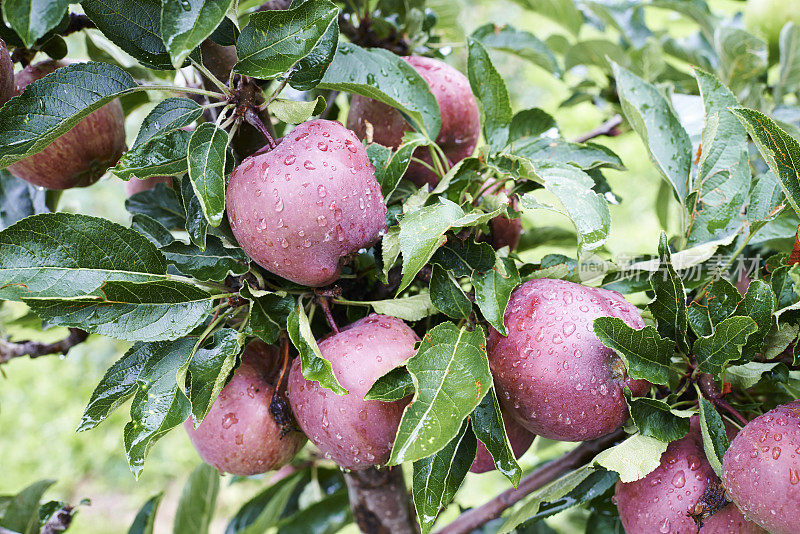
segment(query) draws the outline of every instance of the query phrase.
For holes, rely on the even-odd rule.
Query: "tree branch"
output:
[[[592,459],[598,453],[619,441],[624,437],[624,433],[621,429],[613,433],[593,441],[585,442],[561,457],[546,464],[523,478],[518,487],[507,490],[481,506],[464,512],[454,521],[442,528],[435,534],[467,534],[501,515],[506,510],[534,491],[541,488],[569,471],[581,466]]]
[[[419,531],[406,488],[401,466],[377,469],[373,467],[360,471],[355,471],[344,474],[349,494],[351,507],[355,521],[361,531],[366,534],[417,534]]]
[[[67,505],[62,508],[53,514],[47,522],[42,528],[40,534],[55,534],[66,531],[70,527],[74,511],[72,506]]]
[[[88,333],[82,330],[75,328],[69,328],[70,332],[68,336],[61,340],[54,343],[44,343],[33,341],[11,342],[4,339],[0,339],[0,364],[5,363],[12,359],[17,357],[28,356],[32,358],[53,354],[61,354],[66,355],[71,348],[76,345],[81,343],[87,339]]]
[[[606,121],[597,128],[581,135],[571,140],[576,143],[584,143],[599,136],[615,136],[620,134],[618,128],[622,123],[622,117],[617,114]]]

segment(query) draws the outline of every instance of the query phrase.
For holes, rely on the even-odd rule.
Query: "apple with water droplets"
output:
[[[705,456],[698,416],[693,416],[690,423],[690,429],[686,436],[670,443],[661,457],[659,466],[642,479],[627,483],[617,482],[614,500],[617,505],[622,523],[627,534],[682,533],[719,534],[767,534],[759,526],[747,520],[735,505],[729,504],[703,520],[703,527],[699,530],[691,514],[697,513],[696,506],[708,487],[719,484],[719,480]]]
[[[2,39],[0,39],[0,107],[14,95],[14,88],[15,84],[14,79],[13,64],[7,47]]]
[[[501,412],[507,437],[510,443],[513,453],[518,460],[530,447],[533,442],[535,435],[531,433],[522,426],[501,406]],[[476,457],[470,468],[470,472],[477,473],[482,473],[495,470],[496,466],[493,458],[487,448],[482,442],[478,441],[476,455]]]
[[[402,414],[411,397],[389,402],[363,399],[377,379],[414,356],[418,335],[400,319],[383,315],[371,314],[319,342],[319,348],[324,358],[328,360],[339,383],[349,392],[345,395],[338,395],[314,381],[307,380],[302,374],[299,357],[294,361],[289,375],[287,395],[298,423],[302,430],[324,455],[343,468],[359,471],[372,466],[384,464],[388,461]]]
[[[636,397],[649,391],[649,383],[628,378],[623,360],[612,350],[604,346],[594,334],[593,321],[596,317],[610,316],[620,318],[633,328],[644,328],[644,323],[637,309],[616,292],[553,279],[534,279],[521,285],[513,292],[504,316],[507,338],[492,328],[488,340],[488,358],[500,401],[511,414],[529,431],[549,439],[564,441],[581,441],[594,439],[612,432],[624,424],[628,417],[627,405],[623,395],[623,387],[628,386]]]
[[[800,532],[800,401],[794,401],[778,407],[750,421],[732,441],[723,458],[723,483],[728,497],[752,520],[774,534],[795,534]]]
[[[299,284],[315,287],[331,284],[338,278],[341,266],[354,253],[376,242],[385,228],[386,206],[365,149],[353,133],[337,121],[313,120],[295,127],[273,150],[247,158],[231,173],[226,196],[228,219],[240,246],[254,261],[269,271]]]
[[[305,444],[306,438],[302,433],[292,430],[282,433],[282,428],[276,422],[269,410],[280,368],[279,348],[257,340],[248,344],[243,353],[241,365],[237,368],[230,381],[222,390],[200,425],[195,430],[191,416],[184,424],[189,438],[203,460],[220,471],[235,475],[248,476],[281,468],[288,463]]]
[[[123,110],[119,100],[114,100],[85,117],[70,130],[56,139],[43,150],[25,158],[8,167],[10,173],[37,186],[57,190],[88,186],[96,182],[111,166],[115,165],[126,148]],[[36,64],[29,65],[15,75],[16,94],[20,94],[27,85],[46,76],[59,68],[66,66],[68,62],[47,60]]]
[[[436,141],[452,165],[473,154],[480,136],[480,113],[468,80],[461,72],[439,59],[416,56],[402,58],[408,63],[425,79],[440,108],[441,128]],[[396,148],[401,144],[404,134],[412,129],[400,112],[385,104],[359,95],[353,95],[346,125],[362,139],[368,138],[368,129],[372,129],[372,141],[391,148]],[[412,162],[404,176],[420,187],[426,184],[435,185],[439,180],[438,175],[419,163]],[[414,156],[431,165],[430,151],[428,147],[421,147],[415,151]]]

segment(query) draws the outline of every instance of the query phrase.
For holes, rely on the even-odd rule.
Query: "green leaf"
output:
[[[191,242],[200,248],[205,249],[209,223],[204,213],[202,205],[195,191],[195,186],[191,179],[188,175],[183,175],[179,182],[179,190],[177,191],[180,195],[185,217],[184,221],[186,230],[189,235]]]
[[[159,505],[163,497],[163,493],[158,493],[152,497],[140,508],[129,529],[127,534],[153,534],[156,515]]]
[[[23,92],[0,108],[0,123],[3,127],[0,131],[0,168],[4,168],[26,157],[40,152],[57,138],[71,129],[83,118],[116,98],[139,88],[131,76],[119,67],[98,63],[76,63],[58,69],[45,77],[26,86]]]
[[[461,485],[475,457],[477,442],[468,420],[465,420],[461,426],[461,430],[445,447],[429,457],[418,460],[413,463],[413,487],[412,491],[414,504],[423,534],[427,534],[432,528],[440,511],[451,502],[456,492]]]
[[[745,296],[737,306],[733,315],[751,317],[757,324],[758,330],[750,335],[742,351],[744,357],[751,360],[758,354],[762,353],[763,346],[773,324],[772,315],[774,311],[774,295],[769,285],[764,280],[753,280],[750,284]]]
[[[689,231],[689,246],[718,238],[738,231],[744,220],[741,208],[748,198],[751,182],[747,134],[741,124],[729,109],[739,105],[735,96],[713,75],[695,68],[694,73],[703,99],[705,110],[705,120],[701,140],[702,151],[693,190],[698,192],[696,203],[691,207],[692,215]]]
[[[168,229],[183,229],[186,223],[184,208],[174,190],[163,184],[157,184],[155,188],[138,193],[128,198],[125,202],[126,210],[133,214],[145,215],[157,221]]]
[[[506,433],[503,418],[494,388],[492,388],[484,397],[471,416],[473,430],[475,435],[484,445],[493,458],[495,466],[500,473],[507,477],[516,488],[519,483],[522,475],[522,470],[518,463]]]
[[[742,349],[750,335],[757,331],[758,327],[757,323],[750,317],[730,317],[716,325],[714,333],[709,336],[700,338],[693,344],[693,349],[697,362],[699,371],[719,376],[728,362],[741,357]]]
[[[439,203],[421,208],[408,214],[401,220],[399,237],[401,250],[403,258],[403,275],[398,292],[408,287],[416,275],[430,259],[436,250],[446,239],[444,235],[458,219],[464,215],[463,210],[455,203],[440,197]]]
[[[668,385],[669,381],[670,360],[674,352],[674,341],[667,339],[663,339],[653,326],[646,326],[642,329],[637,330],[627,325],[622,319],[615,317],[598,317],[593,322],[594,332],[602,343],[616,352],[625,359],[630,377],[636,379],[643,379],[654,384]]]
[[[200,118],[202,114],[202,107],[191,99],[171,97],[163,100],[155,106],[142,122],[135,142],[134,147],[144,143],[157,136],[164,135],[188,126]]]
[[[436,263],[460,277],[467,276],[472,277],[479,273],[486,273],[495,267],[497,259],[494,249],[487,243],[477,243],[472,240],[451,239],[439,248],[431,259],[431,263]]]
[[[45,203],[45,191],[11,175],[7,170],[0,170],[0,230],[7,228],[22,219],[31,215],[49,211]]]
[[[83,215],[63,213],[44,213],[29,217],[0,232],[0,255],[3,259],[0,268],[0,298],[10,300],[38,297],[74,297],[92,293],[108,280],[139,282],[164,280],[166,276],[166,260],[153,244],[137,232],[104,219]]]
[[[723,278],[719,278],[712,283],[708,288],[706,301],[708,310],[712,325],[716,325],[732,315],[742,299],[741,295],[731,282]]]
[[[565,211],[551,205],[540,203],[531,193],[527,193],[520,198],[521,206],[531,209],[543,208],[561,213],[569,218],[575,226],[579,237],[579,249],[584,250],[593,250],[603,245],[607,239],[610,230],[611,218],[607,202],[604,197],[593,190],[594,182],[589,175],[572,165],[544,162],[536,162],[535,173],[543,182],[546,189],[555,195],[562,204]]]
[[[781,31],[779,41],[779,77],[775,84],[773,91],[776,102],[781,102],[784,95],[796,92],[800,89],[800,28],[790,21],[785,24]]]
[[[191,132],[180,130],[175,130],[163,135],[159,135],[144,142],[135,144],[132,149],[124,153],[116,165],[108,171],[123,180],[138,179],[144,179],[156,176],[173,176],[185,174],[189,169],[187,154],[190,147]]]
[[[412,67],[398,56],[386,50],[380,49],[365,49],[351,43],[343,43],[339,45],[333,61],[318,87],[358,94],[380,101],[397,109],[403,113],[417,131],[426,134],[429,139],[436,139],[442,124],[438,104],[427,83]]]
[[[338,17],[335,17],[325,32],[311,52],[298,62],[296,66],[288,75],[288,82],[291,87],[299,91],[308,91],[314,88],[319,84],[326,72],[328,67],[332,63],[336,53],[339,41],[339,34]]]
[[[70,2],[66,0],[6,0],[2,6],[3,15],[11,27],[22,40],[26,48],[32,48],[36,41],[58,25],[64,17]]]
[[[451,273],[444,269],[438,264],[434,263],[430,283],[430,295],[432,303],[438,310],[452,318],[457,319],[465,319],[470,315],[472,308],[471,302]]]
[[[191,52],[205,39],[211,35],[224,18],[234,0],[181,0],[176,2],[172,1],[167,1],[162,4],[161,17],[161,33],[164,44],[170,55],[174,68],[180,68]]]
[[[393,369],[376,380],[364,397],[365,400],[378,400],[386,402],[390,402],[402,399],[415,393],[415,388],[413,380],[405,365]]]
[[[173,526],[173,534],[208,534],[216,503],[219,486],[219,472],[213,467],[202,462],[192,472],[182,490]]]
[[[78,428],[79,432],[93,428],[129,398],[133,396],[130,412],[131,418],[124,431],[125,445],[131,469],[137,477],[140,473],[146,456],[153,443],[174,427],[183,423],[190,414],[190,404],[176,381],[177,372],[189,359],[195,338],[183,338],[173,342],[137,343],[118,361],[109,369],[94,391]]]
[[[560,75],[561,69],[553,53],[546,44],[530,32],[520,30],[508,25],[499,26],[491,23],[481,26],[472,33],[471,38],[481,42],[486,47],[495,49],[514,54],[541,67],[550,73]]]
[[[782,187],[774,173],[768,171],[755,177],[753,188],[750,194],[750,203],[747,210],[747,218],[751,225],[751,233],[755,233],[758,223],[761,223],[772,220],[781,213],[785,206],[786,200]]]
[[[532,108],[517,112],[512,119],[509,130],[509,143],[528,138],[538,138],[543,134],[554,129],[557,131],[557,125],[554,118],[550,114],[539,108]]]
[[[672,409],[665,401],[642,397],[640,398],[629,399],[630,413],[633,420],[642,435],[655,438],[666,443],[682,438],[689,431],[690,423],[689,417],[692,412],[681,411]]]
[[[353,521],[347,491],[339,491],[312,504],[280,522],[278,533],[285,534],[332,533],[339,532],[344,526]]]
[[[573,34],[577,36],[583,23],[584,19],[582,14],[571,0],[513,0],[517,3],[525,8],[538,13],[567,29]]]
[[[468,61],[468,76],[472,90],[480,104],[484,135],[493,151],[498,151],[507,144],[509,133],[509,125],[513,117],[507,89],[504,81],[493,65],[487,51],[480,41],[468,37],[469,56]]]
[[[764,74],[768,65],[768,55],[767,44],[764,40],[749,33],[743,29],[730,26],[721,25],[714,33],[714,47],[719,56],[719,68],[723,81],[735,92],[740,92],[748,85]]]
[[[724,424],[721,417],[714,407],[713,404],[704,398],[701,398],[699,406],[700,410],[700,425],[703,444],[707,459],[718,477],[722,478],[722,458],[729,445]]]
[[[73,327],[119,339],[133,341],[150,341],[171,340],[187,334],[197,327],[210,312],[213,306],[210,293],[189,284],[171,280],[138,283],[115,281],[106,282],[98,291],[100,296],[79,297],[71,299],[45,298],[24,298],[24,302],[41,318],[55,325]]]
[[[436,314],[437,310],[431,301],[431,294],[425,290],[415,295],[409,296],[401,296],[397,298],[377,301],[358,301],[362,304],[367,304],[371,306],[376,313],[396,317],[408,321],[417,321],[429,316]]]
[[[603,451],[596,456],[593,463],[597,463],[609,470],[619,473],[621,482],[626,483],[641,479],[659,466],[661,456],[666,450],[668,444],[656,438],[644,436],[640,434],[635,434],[621,443]]]
[[[691,327],[693,332],[699,337],[710,336],[713,332],[713,326],[709,312],[708,307],[693,301],[687,310],[688,323]]]
[[[243,505],[229,523],[225,531],[226,534],[261,534],[278,523],[284,510],[298,485],[303,478],[303,472],[296,472],[267,487]]]
[[[181,273],[203,281],[224,281],[228,275],[238,276],[247,273],[249,266],[249,257],[239,248],[225,247],[220,239],[215,236],[207,236],[206,248],[202,250],[194,245],[175,240],[163,247],[161,251],[169,263],[175,266]]]
[[[732,110],[743,124],[769,167],[778,178],[789,202],[797,214],[800,214],[800,143],[780,128],[772,119],[757,111],[745,108],[737,108]]]
[[[506,335],[504,316],[512,291],[522,282],[515,263],[513,259],[497,257],[494,268],[473,278],[473,282],[475,290],[475,300],[485,319],[502,335]]]
[[[458,433],[462,422],[474,409],[491,387],[492,379],[488,365],[485,336],[481,326],[470,332],[465,326],[460,329],[450,322],[440,324],[427,332],[415,355],[405,364],[413,377],[416,393],[412,403],[405,409],[388,464],[393,465],[425,458],[446,446]]]
[[[372,144],[367,147],[367,154],[374,166],[376,179],[380,185],[383,197],[388,199],[394,191],[405,173],[411,161],[412,155],[417,148],[428,145],[429,141],[422,135],[414,133],[407,133],[401,146],[395,151],[378,144]]]
[[[574,470],[570,471],[533,492],[522,500],[513,509],[499,529],[497,534],[506,534],[512,532],[521,524],[536,515],[542,503],[548,501],[554,501],[563,497],[572,491],[595,470],[587,465]]]
[[[271,292],[255,290],[245,281],[239,295],[250,300],[250,315],[247,328],[247,333],[258,337],[268,344],[273,344],[278,340],[280,332],[286,328],[288,318],[294,306],[294,299],[289,296]]]
[[[214,332],[213,336],[202,346],[197,349],[188,365],[188,381],[180,380],[180,376],[185,374],[179,374],[179,383],[187,382],[186,393],[191,403],[193,420],[196,427],[202,422],[221,391],[234,368],[244,343],[244,335],[231,328],[223,328]]]
[[[310,101],[300,101],[277,98],[271,102],[268,108],[272,115],[278,119],[289,124],[299,124],[307,120],[314,115],[318,115],[324,111],[326,106],[325,100],[321,95]]]
[[[158,0],[81,0],[81,7],[102,33],[123,50],[149,68],[172,70],[171,60],[161,36],[161,12],[162,2]]]
[[[192,134],[188,147],[188,170],[190,179],[197,198],[200,203],[203,213],[211,226],[216,227],[221,224],[225,208],[225,172],[226,154],[229,138],[225,131],[212,123],[203,123]]]
[[[543,502],[539,507],[539,511],[524,524],[522,528],[534,524],[543,525],[542,519],[553,516],[577,505],[585,504],[587,508],[595,509],[595,499],[599,500],[611,490],[619,479],[618,473],[602,469],[595,469],[573,489],[563,496],[552,501]],[[597,531],[590,528],[597,528],[598,524],[590,525],[593,518],[588,518],[586,534],[606,534],[610,532],[622,532],[621,523],[618,530],[610,529]]]
[[[725,372],[725,380],[731,384],[732,388],[739,390],[745,390],[750,388],[757,384],[761,379],[763,374],[770,371],[778,365],[778,362],[766,363],[752,361],[742,365],[737,365],[728,367]],[[797,334],[797,330],[794,326],[794,337],[796,338]]]
[[[238,61],[234,69],[238,73],[262,79],[272,79],[290,70],[300,61],[309,55],[321,42],[332,25],[336,24],[338,9],[335,5],[327,0],[314,0],[301,3],[296,8],[285,10],[270,10],[254,13],[250,18],[249,22],[242,30],[236,45]],[[327,39],[323,41],[329,43]]]
[[[293,308],[287,319],[287,328],[290,339],[300,355],[301,360],[301,371],[307,380],[316,381],[323,387],[332,391],[338,395],[344,395],[349,392],[339,383],[334,373],[330,362],[323,357],[311,330],[309,322],[301,303],[297,303]]]
[[[661,336],[674,340],[678,345],[681,351],[688,354],[687,333],[688,326],[687,317],[686,295],[682,279],[677,274],[672,264],[670,249],[666,233],[662,232],[659,239],[659,269],[650,277],[650,283],[654,293],[654,299],[648,303],[648,308],[656,320],[658,332]]]
[[[56,480],[40,480],[23,489],[20,493],[10,498],[4,506],[2,517],[0,517],[0,527],[13,533],[24,534],[39,534],[40,530],[39,517],[38,513],[41,499],[45,492],[54,484]]]
[[[527,138],[509,145],[508,152],[525,157],[532,160],[546,160],[551,163],[562,163],[575,166],[585,171],[602,168],[611,168],[617,170],[626,170],[619,156],[608,148],[599,144],[589,143],[582,144],[569,142],[563,139],[544,138]]]
[[[612,67],[616,81],[620,100],[625,117],[642,140],[657,168],[670,183],[679,201],[683,202],[686,197],[692,161],[692,146],[689,137],[665,97],[653,86],[617,64],[612,62]]]

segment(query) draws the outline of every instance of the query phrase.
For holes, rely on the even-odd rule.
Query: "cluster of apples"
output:
[[[229,221],[240,246],[256,263],[275,274],[299,284],[320,288],[336,281],[347,258],[376,242],[385,228],[386,206],[362,141],[370,129],[373,141],[395,148],[410,127],[399,112],[377,101],[355,96],[346,127],[335,121],[313,120],[295,127],[273,150],[246,158],[231,174],[226,199]],[[245,348],[241,364],[197,429],[189,419],[185,428],[202,458],[222,471],[238,475],[262,473],[285,466],[309,438],[323,454],[345,469],[358,470],[387,463],[403,412],[411,397],[387,403],[363,398],[377,379],[413,356],[419,338],[401,319],[372,314],[319,341],[319,349],[348,393],[339,396],[303,376],[298,358],[290,367],[285,393],[301,431],[290,431],[276,422],[269,408],[279,382],[279,349],[255,340]],[[645,395],[651,384],[630,378],[620,357],[601,343],[592,330],[595,317],[616,316],[635,329],[645,327],[639,311],[616,292],[550,279],[535,279],[514,290],[504,317],[507,337],[491,328],[486,349],[509,440],[517,457],[523,455],[536,435],[560,441],[584,441],[604,436],[620,428],[629,417],[622,389],[627,388],[635,395]],[[658,468],[640,481],[618,484],[615,498],[627,533],[694,532],[698,530],[691,516],[708,486],[721,483],[731,503],[704,521],[700,533],[769,532],[793,534],[800,530],[800,402],[793,402],[755,419],[735,436],[724,458],[722,482],[717,478],[705,456],[696,417],[687,436],[670,444]],[[9,167],[12,174],[42,187],[61,189],[92,184],[125,150],[122,109],[117,101],[98,109],[40,153]],[[452,164],[472,154],[480,136],[479,111],[465,76],[445,63],[427,58],[405,58],[427,81],[441,108],[442,127],[437,141]],[[12,84],[13,67],[5,46],[0,46],[0,103],[64,63],[51,61],[23,68]],[[521,230],[518,219],[492,221],[497,234],[494,246],[515,246]],[[413,163],[405,176],[418,186],[434,185],[439,178],[423,165]],[[481,443],[471,471],[479,473],[495,469],[492,457]],[[166,178],[135,182],[128,191],[134,193]],[[414,155],[427,162],[426,151]]]

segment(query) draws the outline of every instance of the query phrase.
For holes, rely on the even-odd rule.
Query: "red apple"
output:
[[[110,167],[116,164],[125,149],[124,113],[118,100],[114,100],[87,116],[66,133],[56,139],[42,151],[19,161],[7,168],[13,175],[41,187],[60,190],[91,185],[97,181]],[[16,75],[16,91],[18,95],[29,84],[66,65],[66,62],[49,60],[26,67]]]
[[[0,39],[0,107],[14,95],[14,67],[7,47],[2,39]]]
[[[461,72],[440,60],[418,56],[403,57],[427,82],[439,105],[442,125],[436,141],[452,165],[473,154],[480,136],[480,114],[468,80]],[[412,129],[398,111],[383,103],[355,94],[352,99],[347,124],[363,141],[367,136],[367,123],[372,125],[372,141],[394,149],[400,145],[404,134]],[[421,164],[412,162],[404,176],[419,186],[438,183],[439,177]],[[431,164],[429,148],[423,147],[415,151],[414,156]]]

